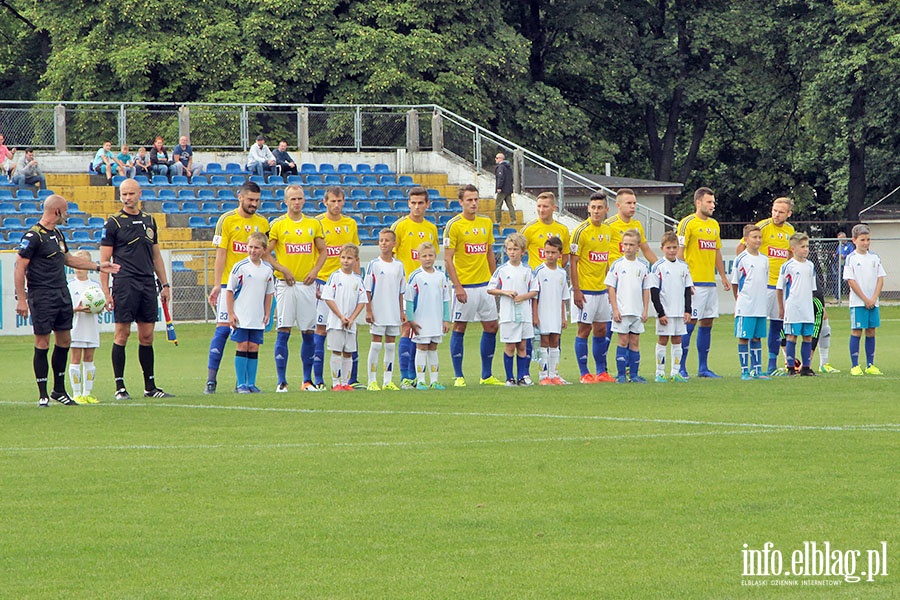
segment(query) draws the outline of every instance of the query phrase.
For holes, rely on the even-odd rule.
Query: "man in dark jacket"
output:
[[[496,204],[495,208],[496,216],[496,222],[500,223],[504,203],[507,205],[510,213],[510,224],[516,224],[516,214],[514,205],[512,200],[513,182],[513,175],[510,163],[506,161],[504,153],[498,153],[495,158],[496,166],[495,172],[496,182]]]
[[[277,165],[280,169],[280,174],[285,178],[290,175],[297,175],[298,171],[297,164],[287,151],[287,143],[285,140],[281,140],[278,145],[277,149],[273,153]]]

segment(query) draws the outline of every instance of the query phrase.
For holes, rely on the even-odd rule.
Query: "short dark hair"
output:
[[[694,193],[693,198],[695,202],[699,200],[703,197],[709,195],[714,196],[715,194],[713,190],[707,187],[699,187]]]
[[[472,184],[468,184],[460,187],[458,193],[458,199],[461,201],[465,192],[472,192],[479,193],[478,188]]]
[[[430,201],[429,193],[424,187],[420,186],[416,186],[411,188],[408,192],[408,198],[415,196],[425,196],[426,203]]]
[[[259,193],[261,192],[260,188],[258,184],[252,181],[247,181],[243,183],[239,191],[239,195],[247,192],[254,193]]]
[[[557,236],[547,237],[544,243],[544,246],[550,246],[557,249],[561,252],[563,251],[563,244],[561,239]]]
[[[595,192],[591,195],[589,199],[589,203],[595,200],[602,200],[607,207],[609,203],[607,195],[606,196],[605,192],[599,191],[600,192]]]
[[[331,196],[337,198],[344,198],[345,194],[344,190],[339,186],[333,186],[326,189],[325,193],[325,197]]]

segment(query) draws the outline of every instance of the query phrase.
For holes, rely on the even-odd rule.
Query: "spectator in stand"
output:
[[[157,136],[154,141],[154,147],[150,154],[151,170],[151,175],[162,175],[170,178],[178,172],[173,160],[170,159],[169,155],[164,146],[164,142],[162,136]]]
[[[101,175],[105,174],[107,179],[107,185],[111,185],[112,181],[112,176],[118,173],[121,164],[114,154],[111,149],[112,144],[111,141],[104,141],[101,148],[97,151],[91,165],[92,172]]]
[[[276,174],[277,170],[276,158],[266,144],[264,136],[259,135],[256,140],[255,144],[251,146],[248,156],[247,170],[255,174],[263,177],[267,174]]]
[[[12,184],[17,185],[20,189],[24,189],[26,185],[32,185],[39,184],[41,191],[47,188],[46,180],[34,155],[33,149],[28,148],[18,160],[15,169],[15,174],[12,179]]]
[[[297,164],[287,151],[287,143],[285,140],[281,140],[278,145],[278,148],[273,152],[280,175],[286,178],[289,175],[297,175],[298,171]]]
[[[14,146],[11,151],[5,144],[5,137],[0,133],[0,168],[2,168],[2,173],[11,177],[12,175],[12,171],[15,165],[14,156],[17,150]]]
[[[142,146],[138,149],[138,154],[135,156],[134,161],[135,176],[140,175],[149,177],[152,173],[151,168],[152,168],[150,155],[148,153],[146,147]]]
[[[130,152],[127,144],[122,144],[120,153],[116,157],[120,164],[122,174],[127,178],[134,178],[135,174],[135,163],[133,155]]]
[[[496,166],[495,172],[496,182],[496,197],[495,214],[497,223],[501,223],[502,210],[504,203],[508,206],[510,217],[510,224],[516,224],[516,213],[512,198],[513,184],[513,175],[511,165],[505,158],[504,153],[498,153],[495,158]]]
[[[178,144],[173,150],[173,160],[176,171],[176,175],[183,175],[191,178],[201,173],[203,169],[202,165],[193,161],[193,151],[192,147],[189,143],[187,136],[181,136]]]

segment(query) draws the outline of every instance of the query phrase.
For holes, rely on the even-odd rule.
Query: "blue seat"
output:
[[[36,202],[19,202],[18,212],[23,213],[32,213],[37,214],[43,212]]]
[[[289,175],[287,179],[287,185],[304,185],[304,180],[303,176],[299,175]]]
[[[87,221],[82,217],[71,217],[67,220],[66,227],[71,229],[84,228],[88,227]],[[28,220],[26,219],[26,225]]]
[[[427,190],[429,197],[433,200],[437,199],[442,198],[440,193],[437,189],[431,188],[427,189]]]
[[[215,191],[207,189],[197,190],[197,198],[202,201],[202,200],[215,199],[216,195]]]
[[[324,200],[325,194],[325,190],[323,189],[315,189],[312,194],[312,198],[315,200]]]
[[[105,220],[101,217],[89,217],[87,220],[87,227],[94,229],[103,228],[105,225]]]
[[[17,210],[16,205],[12,201],[6,200],[8,201],[0,201],[0,214],[16,214]]]
[[[518,230],[515,228],[503,228],[501,232],[501,237],[505,238],[510,235],[517,233]]]
[[[208,227],[208,222],[206,217],[198,216],[190,216],[188,222],[189,227],[193,229],[202,229]]]
[[[374,189],[369,191],[369,198],[373,200],[386,200],[387,197],[384,191],[379,189]]]
[[[189,181],[187,177],[182,175],[173,176],[171,181],[171,185],[176,186],[185,186],[189,185]]]
[[[378,201],[374,203],[374,210],[377,212],[384,212],[384,213],[393,211],[393,205],[386,201]]]
[[[414,186],[415,183],[412,177],[408,175],[400,175],[397,179],[398,185],[403,186]]]
[[[333,164],[327,163],[321,163],[318,168],[318,174],[335,174],[336,170]]]
[[[167,176],[163,175],[154,175],[151,180],[150,185],[155,186],[168,186],[169,182]]]
[[[269,189],[261,189],[260,194],[260,200],[274,200],[274,195],[273,190]]]
[[[315,165],[311,163],[302,163],[299,172],[302,174],[316,174],[318,171]]]
[[[5,217],[3,220],[3,227],[6,229],[24,229],[24,225],[21,219],[17,217]]]
[[[448,208],[446,202],[442,200],[434,200],[436,201],[431,201],[430,206],[430,211],[435,212],[448,212]]]
[[[12,185],[8,177],[4,174],[0,176],[0,186],[7,186]]]
[[[235,201],[223,201],[221,204],[221,212],[225,212],[238,209],[238,203]]]
[[[252,175],[249,177],[249,181],[253,182],[260,186],[262,186],[266,185],[266,182],[265,177],[257,175]]]
[[[232,186],[242,186],[246,182],[246,178],[242,175],[231,175],[229,179],[229,184]]]
[[[40,221],[40,217],[27,217],[23,219],[24,228],[29,229],[35,225]],[[67,225],[68,227],[68,222]]]
[[[282,176],[278,175],[270,175],[268,178],[268,185],[273,186],[280,185],[284,185],[285,181]]]
[[[327,186],[340,186],[342,182],[340,176],[336,174],[329,174],[324,176],[324,184]]]
[[[227,174],[238,174],[242,175],[248,173],[243,166],[237,163],[226,163],[224,172]]]
[[[358,189],[350,190],[350,200],[365,200],[368,198],[365,190]]]
[[[369,164],[365,163],[358,163],[356,166],[356,174],[372,174],[373,172],[372,168]]]
[[[355,212],[351,215],[353,219],[354,219],[358,226],[363,224],[364,222],[364,217],[357,212],[353,211]]]
[[[361,185],[366,186],[378,186],[378,180],[376,176],[372,175],[363,175],[361,178]]]
[[[453,218],[453,215],[447,214],[439,215],[437,219],[437,224],[439,227],[443,227],[447,225],[449,221]]]
[[[370,226],[377,226],[382,225],[382,221],[380,216],[376,215],[366,215],[364,218],[364,224]]]
[[[431,214],[426,214],[424,218],[426,220],[431,223],[436,225],[437,223],[435,216]]]
[[[70,240],[73,242],[83,243],[86,242],[94,242],[91,232],[83,229],[78,229],[70,232]]]
[[[196,202],[183,202],[181,206],[181,212],[190,214],[197,213],[201,212],[200,205]]]
[[[345,163],[341,163],[337,165],[337,174],[353,174],[354,172],[353,165]]]
[[[391,174],[393,173],[387,165],[383,163],[378,163],[374,165],[373,172],[376,174]]]
[[[403,192],[403,191],[395,188],[388,190],[387,195],[388,199],[398,201],[396,200],[401,200],[405,201],[406,197]]]
[[[220,217],[219,215],[213,215],[215,216],[210,216],[208,219],[209,227],[214,229],[217,225]]]
[[[68,207],[68,212],[70,215],[77,214],[84,214],[84,211],[81,210],[78,204],[73,202],[69,202]]]
[[[213,186],[228,186],[228,180],[225,175],[212,175],[209,180],[209,184]]]
[[[355,175],[343,175],[343,186],[357,186],[361,185],[359,177]]]
[[[52,195],[54,195],[54,191],[50,189],[43,189],[37,191],[37,198],[40,200],[45,199]]]
[[[200,204],[199,212],[210,214],[220,213],[220,207],[219,202],[215,201],[205,201]]]
[[[177,196],[179,200],[195,200],[196,198],[194,191],[189,189],[183,189],[179,191]]]
[[[461,204],[458,200],[448,201],[448,210],[455,213],[457,212],[461,212],[462,210]]]
[[[157,196],[159,200],[172,200],[176,199],[176,191],[169,189],[164,189],[157,192]]]
[[[0,190],[0,200],[13,200],[14,198],[12,191],[8,190]]]
[[[356,204],[356,210],[359,212],[374,212],[374,208],[372,203],[368,201],[358,201]]]
[[[225,172],[221,164],[217,163],[208,163],[205,168],[205,172],[210,175],[215,174],[221,174]]]
[[[285,190],[283,189],[276,189],[274,195],[276,200],[283,200],[285,194]]]
[[[306,182],[306,186],[320,186],[325,184],[321,176],[317,175],[307,175]]]
[[[197,186],[208,186],[209,182],[205,174],[201,174],[197,175],[192,175],[190,185]]]
[[[156,190],[151,189],[143,189],[141,193],[141,201],[153,201],[157,200]]]
[[[380,185],[385,186],[396,186],[397,182],[395,178],[391,175],[382,175],[379,180]]]
[[[269,213],[273,214],[279,212],[279,205],[273,200],[269,201],[264,201],[260,203],[259,207],[258,212],[263,213]]]
[[[28,189],[20,189],[16,191],[16,199],[20,201],[25,200],[25,201],[30,200],[35,200],[36,198],[34,192]]]
[[[125,176],[117,175],[116,175],[112,177],[112,182],[113,186],[117,187],[121,185],[121,183],[127,179]]]

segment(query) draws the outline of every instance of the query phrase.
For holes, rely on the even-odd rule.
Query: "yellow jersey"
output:
[[[275,242],[274,250],[276,260],[290,270],[297,280],[303,280],[315,266],[319,254],[316,248],[315,239],[324,239],[324,234],[321,222],[315,218],[302,215],[299,221],[294,221],[286,214],[274,218],[270,224],[271,228],[269,234],[270,242]],[[283,279],[283,275],[276,271],[276,278]]]
[[[226,212],[221,215],[217,222],[212,243],[215,248],[221,248],[226,250],[226,260],[221,283],[223,285],[227,284],[229,276],[235,264],[239,261],[247,258],[247,242],[251,233],[256,232],[269,233],[269,222],[259,214],[254,214],[247,218],[242,217],[235,209]]]
[[[429,242],[435,245],[435,250],[437,254],[439,242],[437,227],[429,221],[424,219],[421,223],[415,223],[408,215],[396,220],[391,226],[397,237],[394,255],[403,264],[405,273],[410,274],[421,266],[418,260],[418,246],[424,242]]]
[[[605,280],[609,263],[611,232],[610,227],[604,223],[595,225],[588,219],[577,226],[571,237],[570,254],[578,259],[577,271],[579,287],[583,293],[598,293],[606,290]]]
[[[716,251],[722,248],[719,224],[714,218],[702,219],[693,214],[682,219],[679,223],[677,230],[679,244],[683,249],[684,257],[695,285],[702,286],[715,286],[716,266]]]
[[[636,218],[626,223],[617,214],[606,219],[604,223],[610,227],[611,231],[611,239],[609,255],[609,264],[611,264],[623,256],[621,245],[623,233],[631,229],[635,229],[641,234],[641,244],[647,240],[641,223]]]
[[[326,245],[327,258],[318,275],[317,279],[323,282],[327,281],[331,274],[340,269],[340,255],[341,249],[345,244],[352,243],[359,246],[358,226],[355,220],[343,214],[338,221],[331,220],[325,212],[315,217],[321,224]]]
[[[443,245],[445,249],[455,249],[453,260],[460,284],[464,286],[478,286],[487,284],[490,280],[492,275],[487,258],[488,252],[492,253],[494,240],[492,221],[486,217],[477,216],[472,220],[465,219],[462,215],[457,215],[450,220],[445,228],[443,238]]]
[[[791,256],[789,239],[795,232],[795,228],[790,224],[786,222],[779,226],[775,225],[771,218],[767,218],[755,224],[760,227],[762,235],[762,244],[760,248],[760,253],[768,258],[769,268],[768,287],[775,290],[781,267]],[[740,243],[745,245],[746,241],[742,238]]]
[[[566,254],[567,250],[570,246],[570,234],[568,228],[564,225],[555,220],[549,225],[542,223],[539,219],[535,219],[526,224],[523,228],[521,232],[526,239],[527,243],[528,266],[533,269],[544,263],[544,244],[548,238],[556,237],[561,240],[563,247],[562,253]]]

